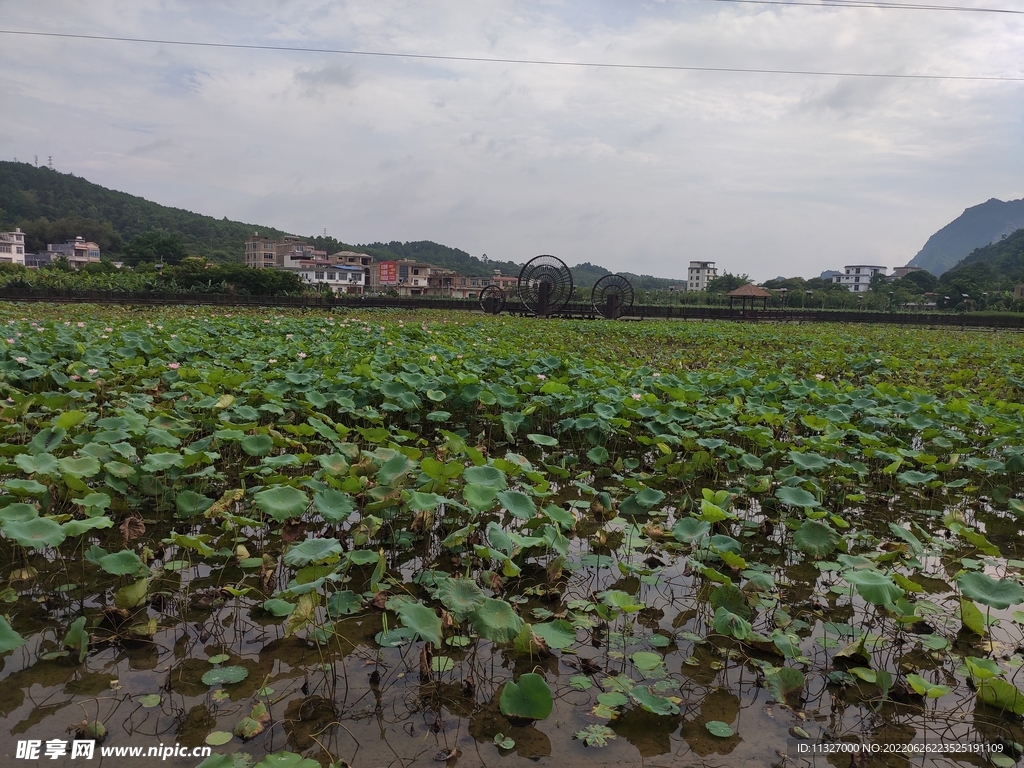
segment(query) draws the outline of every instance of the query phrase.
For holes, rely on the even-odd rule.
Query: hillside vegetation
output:
[[[255,231],[275,239],[290,233],[264,225],[231,221],[158,204],[137,196],[109,189],[76,176],[17,162],[0,162],[0,231],[19,226],[25,231],[28,250],[45,250],[47,243],[61,242],[79,235],[98,243],[105,254],[117,256],[130,262],[139,260],[130,244],[136,238],[160,231],[168,243],[177,235],[184,252],[219,262],[242,262],[244,240]],[[518,275],[523,264],[475,257],[465,251],[429,241],[373,243],[361,245],[345,243],[332,237],[310,236],[304,239],[318,249],[333,253],[344,250],[364,251],[379,260],[412,259],[423,261],[470,276],[488,276],[496,269],[507,275]],[[589,287],[611,270],[589,263],[572,267],[576,286]],[[662,290],[680,280],[624,273],[638,290]],[[524,255],[524,262],[533,255]]]
[[[984,203],[967,209],[958,217],[930,237],[925,245],[908,264],[923,268],[938,276],[952,268],[976,249],[997,241],[1001,238],[1024,226],[1024,199],[1008,201],[1003,201],[993,198]]]

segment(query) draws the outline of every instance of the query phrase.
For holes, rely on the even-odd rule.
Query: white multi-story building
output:
[[[17,228],[12,232],[4,232],[0,233],[0,263],[9,263],[25,265],[25,236],[21,229]]]
[[[704,290],[711,281],[717,278],[717,270],[713,261],[689,261],[688,278],[686,288],[688,292]]]
[[[328,285],[334,293],[363,293],[365,286],[365,276],[364,271],[361,267],[353,265],[343,265],[325,261],[307,261],[277,268],[296,274],[305,282],[313,285],[322,284]]]
[[[850,265],[844,267],[843,273],[833,277],[833,282],[842,286],[851,292],[866,292],[869,287],[872,277],[878,274],[886,275],[888,267],[872,265]]]

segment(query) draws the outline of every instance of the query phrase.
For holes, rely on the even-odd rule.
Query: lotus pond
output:
[[[456,765],[850,765],[850,754],[809,757],[800,744],[979,744],[1001,752],[859,758],[854,765],[1015,764],[1024,749],[1024,603],[1020,473],[1024,466],[1024,335],[878,327],[559,321],[410,312],[319,314],[0,306],[0,743],[10,758],[17,740],[98,737],[104,746],[214,745],[204,768]]]

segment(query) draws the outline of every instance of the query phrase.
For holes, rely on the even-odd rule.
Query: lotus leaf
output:
[[[507,489],[507,483],[505,473],[495,467],[489,466],[477,466],[468,468],[462,473],[466,483],[481,486],[492,489],[496,491]]]
[[[405,626],[413,631],[422,639],[439,647],[443,644],[441,620],[433,610],[420,603],[406,602],[399,606],[396,611]]]
[[[461,622],[466,619],[486,601],[486,596],[472,579],[453,578],[442,581],[438,587],[437,596],[441,602],[457,621]]]
[[[675,703],[666,698],[653,693],[648,687],[642,686],[638,686],[630,690],[629,694],[632,699],[641,705],[643,709],[656,715],[667,716],[679,714],[679,708]]]
[[[25,644],[25,641],[20,634],[13,629],[5,617],[0,616],[0,654],[13,650]]]
[[[308,538],[300,544],[289,547],[283,558],[286,565],[294,567],[303,567],[313,563],[322,563],[339,559],[343,551],[339,541],[333,538]]]
[[[500,712],[507,717],[515,717],[532,720],[543,720],[549,716],[553,708],[553,700],[551,690],[541,675],[534,673],[526,673],[520,676],[518,682],[507,681],[502,689],[499,701]]]
[[[309,505],[309,500],[305,493],[296,488],[289,486],[278,486],[256,493],[253,498],[259,509],[279,523],[289,519],[301,517]]]
[[[537,507],[533,500],[523,492],[506,490],[497,493],[496,498],[502,505],[506,509],[515,517],[524,520],[529,520],[533,518],[537,515]]]
[[[837,532],[825,523],[814,520],[805,520],[794,534],[793,542],[800,551],[818,558],[824,557],[835,551],[839,538]]]
[[[801,488],[785,486],[776,489],[775,496],[782,502],[790,506],[805,507],[815,507],[819,506],[819,502],[812,494]]]
[[[734,732],[729,725],[721,721],[708,721],[705,725],[706,730],[713,735],[720,738],[727,738],[733,736]]]
[[[523,625],[523,619],[515,613],[508,602],[492,598],[485,598],[481,605],[470,613],[470,619],[474,629],[480,636],[498,643],[505,643],[512,642],[519,633]]]
[[[576,643],[576,632],[571,623],[562,618],[554,621],[532,625],[533,632],[545,641],[550,648],[561,649],[567,648]]]
[[[229,666],[225,667],[218,667],[209,670],[201,676],[202,682],[209,686],[220,684],[232,684],[240,682],[244,680],[248,677],[248,671],[245,667],[239,666]]]
[[[844,571],[842,577],[855,586],[858,593],[862,598],[875,605],[883,605],[893,603],[905,594],[904,590],[897,586],[889,576],[876,570]]]
[[[5,535],[15,540],[23,547],[34,549],[42,549],[48,546],[58,546],[65,540],[66,535],[61,525],[49,518],[37,518],[27,520],[10,522],[4,522],[2,529]]]
[[[966,597],[995,609],[1005,609],[1011,606],[1024,602],[1024,590],[1018,582],[1007,578],[996,580],[980,572],[967,572],[956,581],[962,592]]]

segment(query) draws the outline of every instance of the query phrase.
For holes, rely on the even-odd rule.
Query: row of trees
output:
[[[109,261],[90,264],[76,272],[63,257],[40,269],[28,269],[20,265],[0,264],[0,287],[29,289],[36,288],[130,292],[158,291],[163,292],[220,293],[268,296],[281,295],[298,295],[314,290],[292,272],[269,269],[253,269],[241,264],[226,263],[212,264],[203,259],[188,257],[175,264],[147,261],[139,262],[135,269],[118,269]]]

